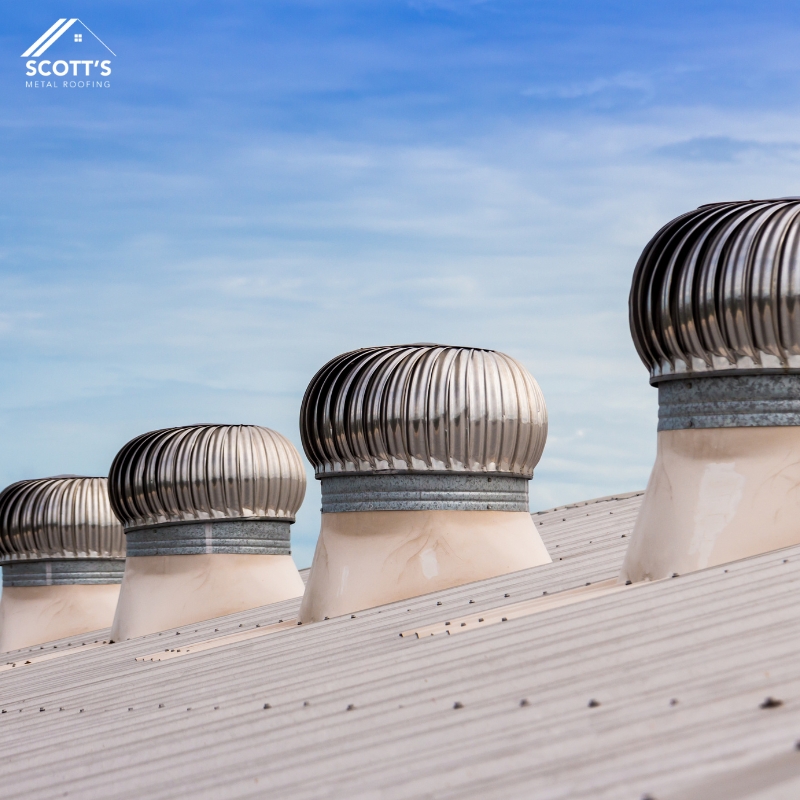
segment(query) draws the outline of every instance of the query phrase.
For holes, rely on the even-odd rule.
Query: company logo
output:
[[[107,56],[117,57],[115,53],[92,31],[78,18],[61,18],[20,55],[26,59],[26,88],[71,89],[82,88],[111,88],[112,59]]]

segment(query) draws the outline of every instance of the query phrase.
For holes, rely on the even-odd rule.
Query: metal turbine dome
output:
[[[93,477],[62,476],[50,478],[19,481],[5,488],[0,494],[0,563],[57,559],[125,558],[125,541],[122,526],[113,512],[109,501],[106,477]]]
[[[654,383],[675,377],[776,372],[800,372],[800,198],[787,198],[774,200],[727,202],[704,205],[669,222],[648,242],[635,268],[629,302],[631,330],[634,344]]]
[[[417,472],[495,473],[531,478],[544,449],[547,433],[547,412],[542,392],[531,374],[513,358],[493,350],[423,344],[371,347],[345,353],[329,361],[311,380],[302,403],[300,423],[304,451],[320,477],[338,473]]]
[[[128,442],[119,452],[112,463],[109,479],[112,506],[127,530],[143,527],[216,519],[247,518],[284,520],[291,523],[304,498],[306,479],[301,457],[290,441],[274,430],[254,425],[214,425],[205,424],[159,430],[143,434]]]

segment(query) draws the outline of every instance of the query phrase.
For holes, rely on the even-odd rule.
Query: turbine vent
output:
[[[246,425],[196,425],[155,431],[138,436],[123,447],[112,462],[109,479],[112,505],[125,526],[128,560],[112,637],[123,639],[302,595],[303,583],[291,558],[290,527],[305,495],[306,477],[300,454],[287,438],[268,428]]]
[[[300,421],[302,443],[322,485],[322,527],[301,610],[301,620],[315,620],[550,561],[529,515],[528,484],[543,452],[547,434],[547,411],[540,388],[528,371],[512,357],[490,350],[429,344],[368,347],[335,357],[314,375],[303,399]]]
[[[634,270],[629,302],[631,333],[637,350],[659,392],[658,453],[620,578],[633,581],[687,572],[799,543],[800,483],[800,199],[785,199],[708,204],[681,216],[664,226],[646,246]]]
[[[60,476],[51,478],[18,481],[0,492],[0,562],[3,574],[3,593],[0,602],[0,650],[6,651],[108,627],[112,621],[124,569],[125,541],[122,527],[112,511],[107,490],[107,479],[100,477]]]

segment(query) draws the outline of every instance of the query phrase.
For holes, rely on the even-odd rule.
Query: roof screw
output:
[[[163,708],[165,707],[164,703],[159,703],[158,708]]]
[[[600,702],[595,699],[591,699],[588,703],[588,707],[591,708],[599,707],[600,706]]]
[[[772,697],[767,697],[760,705],[760,709],[770,709],[779,707],[783,705],[783,701]]]
[[[442,603],[441,601],[437,601],[436,605],[441,607]]]
[[[348,704],[346,710],[349,711],[355,710],[355,705],[353,704]]]
[[[526,707],[530,705],[528,700],[526,699],[522,699],[519,704],[520,707]]]
[[[672,698],[670,701],[670,706],[675,706],[678,704],[678,700],[676,698]]]
[[[456,701],[453,706],[453,709],[459,709],[463,708],[463,704],[460,702]]]
[[[268,703],[264,703],[263,708],[264,710],[272,708],[270,707],[272,706]]]
[[[351,619],[355,619],[356,617],[356,615],[355,614],[351,614]]]
[[[303,706],[306,707],[310,706],[310,702],[308,701],[304,701]]]
[[[473,604],[474,602],[473,598],[472,600],[471,598],[469,601],[469,604]]]
[[[40,707],[39,711],[44,713],[45,709],[44,707]]]
[[[506,598],[510,597],[510,594],[509,593],[505,593],[504,596]]]
[[[679,575],[678,573],[672,573],[672,578],[676,578],[680,576]]]

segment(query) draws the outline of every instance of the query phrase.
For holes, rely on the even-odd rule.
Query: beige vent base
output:
[[[548,563],[551,559],[528,512],[468,511],[374,511],[323,514],[320,534],[299,616],[303,623],[316,621]]]
[[[800,427],[749,427],[743,428],[691,429],[659,432],[657,456],[620,575],[622,581],[652,580],[690,572],[800,543]]]
[[[301,596],[305,587],[290,555],[197,554],[192,555],[133,557],[127,559],[117,610],[111,633],[112,641],[120,641]]]
[[[0,652],[10,651],[106,628],[111,625],[120,590],[120,584],[76,584],[27,587],[4,587],[0,604]]]

